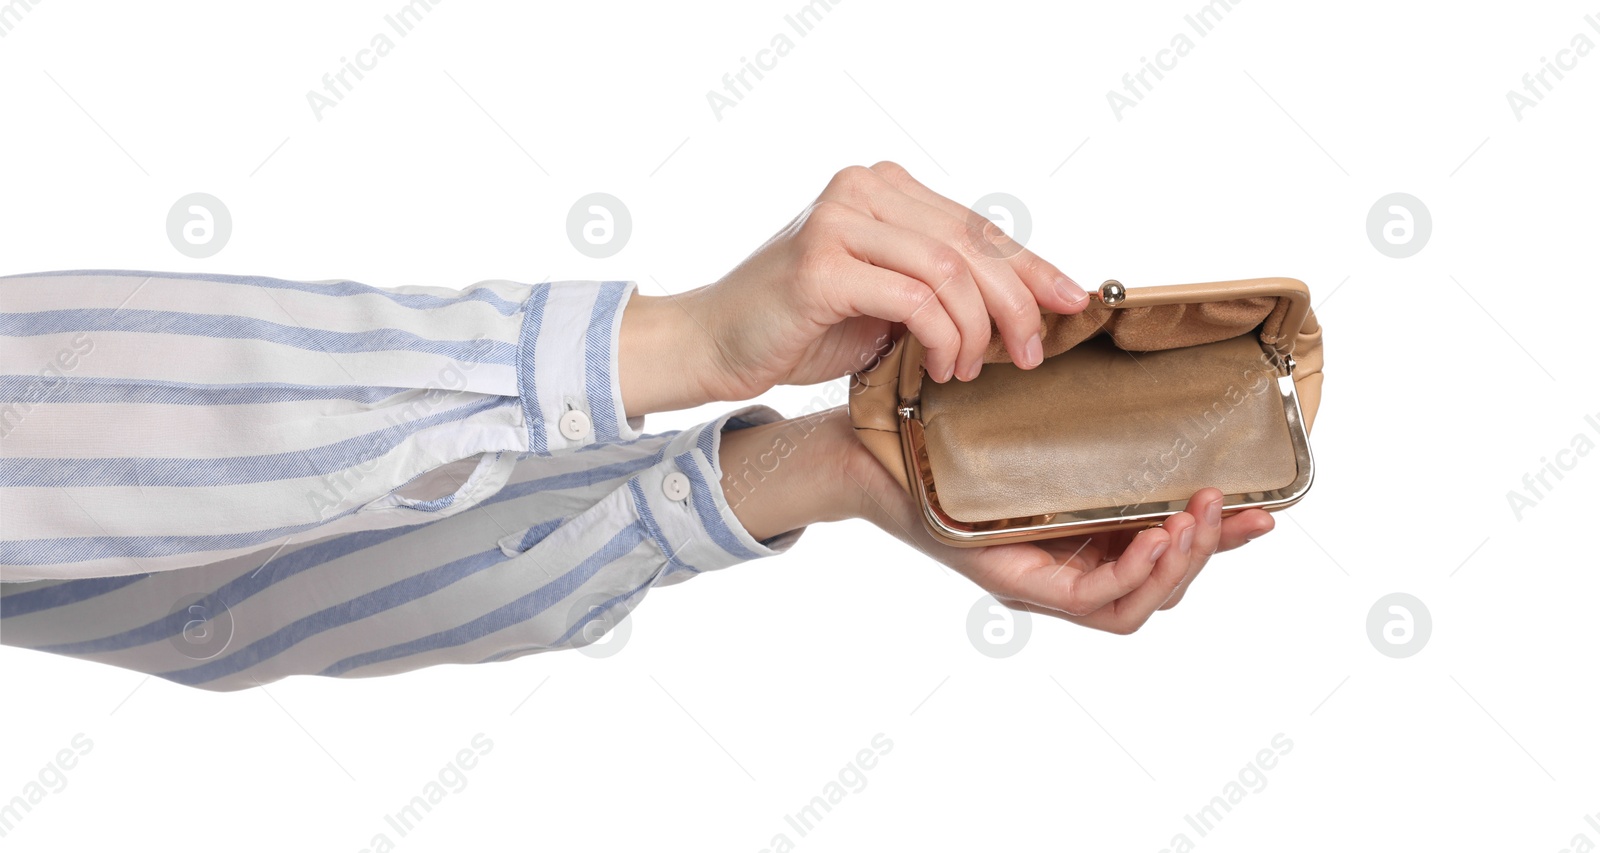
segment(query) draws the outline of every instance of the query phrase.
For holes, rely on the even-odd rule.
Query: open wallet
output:
[[[1306,496],[1314,475],[1309,433],[1320,401],[1323,375],[1322,335],[1305,283],[1285,277],[1130,288],[1107,280],[1080,314],[1042,313],[1043,363],[1028,371],[1014,366],[997,333],[991,336],[981,373],[971,381],[927,382],[922,347],[910,333],[902,333],[881,357],[853,377],[849,417],[859,439],[914,498],[931,535],[952,546],[973,547],[1159,525],[1205,486],[1224,492],[1224,516],[1250,508],[1282,510]]]

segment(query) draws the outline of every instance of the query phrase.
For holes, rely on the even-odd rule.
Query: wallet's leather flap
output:
[[[1041,339],[1045,358],[1059,354],[1103,332],[1122,349],[1137,352],[1164,350],[1213,342],[1240,335],[1262,326],[1262,338],[1277,335],[1276,324],[1267,321],[1274,319],[1280,323],[1288,306],[1275,297],[1261,296],[1219,301],[1152,305],[1141,307],[1113,308],[1093,300],[1081,313],[1066,315],[1046,312],[1042,314]],[[984,363],[1010,363],[1011,359],[991,318],[991,339],[984,355]]]

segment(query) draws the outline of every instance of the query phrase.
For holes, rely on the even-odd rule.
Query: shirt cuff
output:
[[[668,561],[657,586],[676,582],[694,574],[787,552],[808,528],[800,527],[758,542],[745,528],[730,507],[723,490],[719,451],[722,432],[782,420],[782,415],[768,406],[754,405],[735,410],[707,423],[679,432],[661,450],[661,461],[630,479],[628,486],[640,517]]]
[[[594,444],[639,439],[644,418],[626,419],[617,371],[622,310],[636,288],[633,282],[560,281],[535,284],[525,304],[519,343],[518,383],[530,453],[544,455]]]

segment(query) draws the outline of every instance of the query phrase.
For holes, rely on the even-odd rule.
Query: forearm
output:
[[[113,271],[34,274],[0,279],[7,311],[0,320],[6,374],[29,377],[21,395],[3,395],[5,458],[0,467],[0,574],[6,581],[145,573],[201,565],[283,542],[384,525],[407,510],[379,513],[375,502],[430,470],[459,460],[486,460],[438,494],[417,494],[422,501],[461,492],[433,514],[456,512],[493,491],[495,476],[506,469],[496,454],[526,449],[532,428],[518,398],[523,306],[533,287],[489,281],[464,291],[439,288],[379,289],[351,282],[300,282],[249,276]]]
[[[863,448],[852,433],[846,409],[841,407],[815,414],[725,433],[719,451],[723,493],[731,509],[754,538],[760,540],[817,522],[835,521],[864,515],[861,504],[868,499],[856,462]]]
[[[508,484],[478,510],[419,525],[349,534],[175,572],[39,583],[0,583],[0,615],[5,621],[3,644],[98,661],[208,690],[236,690],[298,674],[356,677],[390,674],[434,665],[503,661],[536,652],[588,645],[640,603],[651,589],[783,551],[796,537],[766,547],[743,530],[717,489],[720,467],[703,451],[716,440],[759,430],[778,413],[752,406],[685,431],[603,446],[562,460],[529,456],[519,460]]]

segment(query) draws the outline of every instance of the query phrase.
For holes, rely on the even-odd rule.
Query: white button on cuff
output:
[[[690,482],[687,476],[680,472],[673,472],[664,478],[662,489],[665,495],[672,501],[682,501],[688,498],[690,494]]]
[[[589,417],[580,410],[569,410],[560,417],[558,425],[562,435],[569,440],[576,441],[581,440],[589,436],[592,426]]]

